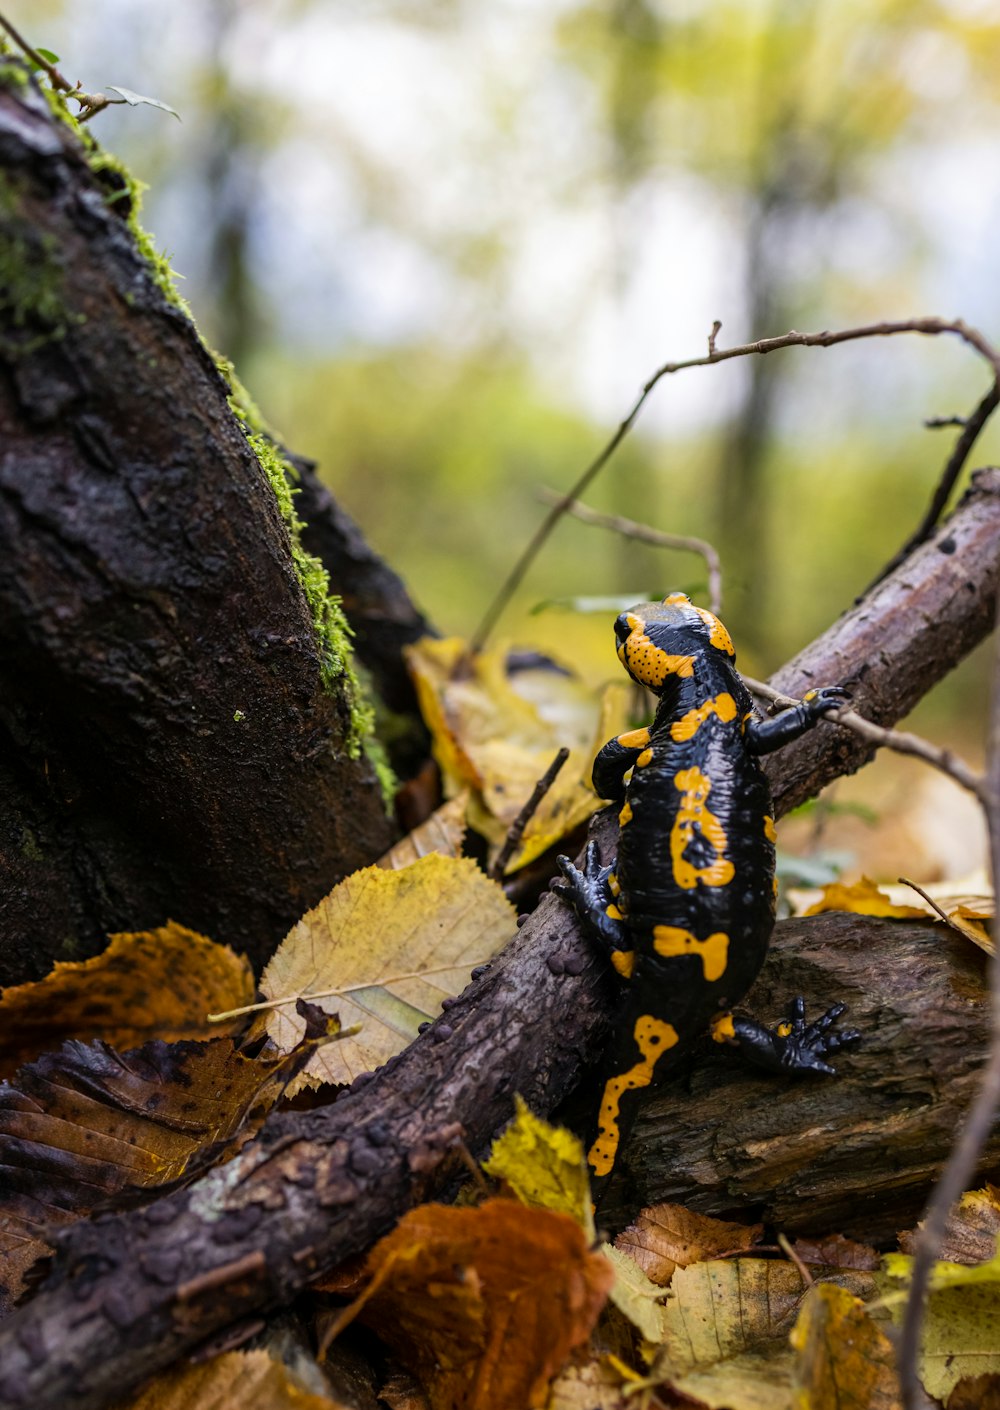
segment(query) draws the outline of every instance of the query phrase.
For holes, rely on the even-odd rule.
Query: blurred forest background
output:
[[[31,41],[59,53],[63,72],[92,90],[114,83],[154,96],[180,111],[182,123],[151,108],[111,108],[94,120],[94,133],[150,185],[143,220],[172,261],[207,340],[232,359],[271,423],[294,450],[316,458],[328,483],[444,632],[469,633],[542,514],[538,487],[568,488],[661,362],[703,354],[713,319],[723,321],[720,346],[762,336],[924,314],[959,315],[996,338],[1000,321],[1000,13],[993,0],[176,0],[157,6],[137,0],[8,0],[5,10]],[[685,372],[660,384],[638,428],[587,498],[596,507],[716,542],[726,566],[725,616],[747,671],[763,676],[822,628],[861,591],[916,524],[957,432],[923,429],[925,417],[969,413],[989,385],[985,367],[955,340],[907,338],[777,355]],[[647,549],[566,519],[530,576],[501,631],[575,661],[593,681],[617,675],[607,608],[591,619],[543,602],[605,593],[630,600],[705,583],[699,559]],[[980,757],[989,654],[982,651],[921,707],[913,726]],[[928,827],[951,784],[897,761],[864,785],[879,810],[924,795]],[[947,824],[952,856],[929,867],[958,874],[975,859],[970,827]],[[997,425],[981,438],[972,465],[1000,460]]]

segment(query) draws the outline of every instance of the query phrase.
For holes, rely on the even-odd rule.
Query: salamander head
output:
[[[684,594],[675,593],[658,603],[638,604],[618,617],[615,624],[619,658],[632,679],[660,694],[672,676],[686,677],[694,674],[695,661],[714,649],[732,661],[736,655],[728,633],[719,619],[705,609],[694,606]]]

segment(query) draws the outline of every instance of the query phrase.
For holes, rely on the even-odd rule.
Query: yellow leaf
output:
[[[434,811],[426,821],[412,831],[379,859],[376,864],[383,869],[398,870],[432,852],[451,857],[460,857],[466,826],[465,817],[468,799],[466,790]]]
[[[396,1229],[373,1248],[367,1264],[373,1282],[327,1335],[334,1335],[358,1314],[372,1325],[421,1381],[434,1410],[509,1410],[545,1405],[550,1380],[577,1346],[585,1343],[603,1306],[613,1275],[603,1256],[591,1251],[580,1225],[563,1214],[524,1207],[515,1201],[493,1199],[472,1210],[426,1204],[404,1215]]]
[[[494,1143],[489,1157],[483,1167],[487,1174],[506,1183],[520,1202],[531,1207],[548,1209],[567,1214],[578,1221],[592,1240],[594,1232],[588,1173],[583,1147],[578,1138],[566,1129],[552,1126],[534,1115],[520,1097],[515,1096],[516,1114],[514,1121]]]
[[[676,1267],[682,1267],[737,1250],[745,1251],[762,1240],[763,1225],[746,1226],[718,1220],[693,1212],[681,1206],[665,1203],[642,1210],[638,1218],[617,1237],[614,1246],[630,1256],[656,1285],[663,1287],[668,1285]]]
[[[602,1251],[615,1270],[615,1279],[609,1295],[612,1302],[638,1330],[646,1342],[657,1345],[663,1341],[666,1333],[666,1313],[661,1301],[668,1295],[664,1289],[655,1285],[629,1256],[610,1244],[603,1244]]]
[[[813,915],[828,911],[840,911],[873,916],[899,918],[922,918],[926,911],[912,905],[895,904],[866,876],[854,884],[833,883],[823,888],[821,899],[805,911],[804,915]]]
[[[83,962],[58,963],[44,980],[5,989],[0,1004],[0,1076],[8,1075],[31,1058],[58,1048],[66,1038],[101,1039],[122,1052],[151,1039],[218,1038],[221,1030],[205,1020],[208,1011],[230,1009],[252,1002],[254,990],[253,974],[245,957],[173,922],[153,931],[114,935],[103,954]]]
[[[627,720],[628,686],[610,685],[599,700],[575,677],[553,670],[507,672],[507,648],[499,647],[471,659],[462,640],[423,640],[407,650],[407,658],[448,794],[471,788],[469,821],[490,840],[495,854],[505,839],[510,827],[561,746],[569,749],[571,754],[530,820],[507,872],[526,865],[582,822],[599,806],[590,781],[594,755],[607,738],[624,730]]]
[[[502,892],[470,859],[452,859],[432,853],[397,871],[368,867],[346,878],[290,931],[264,971],[259,987],[268,1001],[283,1001],[259,1017],[253,1032],[265,1030],[282,1052],[295,1047],[304,1032],[304,1021],[295,1011],[295,998],[325,995],[322,1006],[339,1014],[344,1029],[361,1024],[361,1031],[317,1052],[290,1091],[310,1083],[344,1083],[381,1064],[407,1046],[423,1022],[438,1015],[443,997],[457,994],[467,984],[471,968],[494,954],[515,930],[516,913]]]
[[[792,1410],[792,1356],[787,1340],[805,1294],[801,1276],[794,1264],[751,1258],[702,1262],[675,1272],[665,1307],[665,1338],[651,1377],[710,1406],[738,1410]],[[831,1281],[869,1294],[876,1286],[873,1276],[862,1273],[845,1273]]]
[[[183,1365],[158,1376],[135,1397],[115,1402],[107,1410],[245,1410],[253,1405],[269,1410],[341,1410],[341,1401],[311,1392],[298,1383],[289,1369],[262,1350],[244,1352],[229,1352],[197,1365]]]
[[[795,1410],[897,1410],[900,1403],[892,1345],[864,1308],[863,1303],[841,1287],[825,1281],[811,1287],[790,1337],[795,1354],[793,1373]]]

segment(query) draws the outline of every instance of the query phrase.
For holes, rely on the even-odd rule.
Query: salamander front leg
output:
[[[587,845],[582,872],[566,855],[557,856],[557,862],[564,879],[555,883],[555,888],[574,908],[591,935],[610,956],[613,965],[624,978],[630,977],[634,960],[628,928],[617,906],[613,867],[601,865],[596,842],[592,840]]]
[[[789,1016],[771,1029],[753,1019],[733,1014],[723,1014],[712,1023],[712,1036],[715,1041],[735,1045],[748,1060],[771,1071],[812,1071],[834,1075],[836,1070],[824,1060],[837,1051],[860,1040],[863,1034],[853,1029],[838,1030],[833,1026],[845,1011],[845,1005],[839,1002],[812,1023],[806,1023],[804,999],[799,995],[792,1001]]]

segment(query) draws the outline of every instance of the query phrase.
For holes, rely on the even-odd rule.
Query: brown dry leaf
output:
[[[397,870],[407,866],[432,852],[455,858],[460,857],[466,828],[465,818],[469,793],[464,791],[434,811],[429,818],[378,859],[376,865],[384,869]]]
[[[971,892],[967,886],[959,887],[953,882],[922,885],[919,892],[913,885],[903,883],[897,887],[885,888],[889,892],[897,892],[901,895],[906,894],[913,898],[914,904],[919,904],[927,916],[944,922],[989,954],[994,952],[990,923],[995,915],[995,901],[993,895],[983,891]]]
[[[158,1376],[135,1397],[114,1402],[107,1410],[244,1410],[255,1406],[265,1410],[342,1410],[342,1403],[330,1397],[313,1393],[299,1385],[285,1366],[262,1350],[228,1352],[202,1364],[181,1366]]]
[[[289,1000],[259,1015],[252,1031],[266,1031],[280,1050],[289,1052],[301,1039],[305,1023],[295,1011],[295,997],[337,993],[322,1003],[339,1014],[344,1029],[361,1024],[361,1031],[315,1053],[289,1092],[311,1084],[350,1082],[361,1071],[371,1070],[405,1048],[417,1034],[419,1024],[439,1014],[442,998],[459,993],[468,981],[471,968],[493,955],[516,929],[516,913],[500,889],[469,859],[454,859],[431,853],[399,871],[368,867],[346,878],[290,931],[263,973],[260,987],[267,1000]]]
[[[370,1288],[342,1317],[340,1329],[360,1313],[419,1378],[434,1410],[455,1410],[475,1404],[476,1410],[518,1410],[545,1404],[550,1381],[575,1348],[586,1341],[605,1301],[614,1275],[605,1259],[590,1250],[580,1225],[566,1215],[526,1207],[514,1201],[491,1199],[473,1210],[426,1204],[405,1215],[395,1230],[377,1244],[369,1256]]]
[[[297,1053],[246,1057],[229,1037],[169,1044],[155,1040],[122,1056],[101,1042],[85,1045],[74,1040],[21,1069],[13,1080],[0,1083],[0,1244],[5,1286],[0,1291],[0,1301],[5,1311],[22,1292],[22,1274],[46,1251],[44,1226],[65,1224],[124,1194],[166,1185],[223,1159],[255,1130],[318,1041],[328,1042],[328,1027],[320,1038],[311,1036]]]
[[[963,1379],[958,1382],[947,1401],[947,1410],[1000,1410],[1000,1374],[984,1374]]]
[[[471,659],[461,639],[435,640],[425,638],[407,650],[407,659],[448,793],[471,789],[469,821],[489,839],[495,854],[525,802],[561,747],[569,748],[571,754],[527,825],[520,845],[506,869],[510,873],[536,858],[593,813],[599,804],[590,782],[594,754],[610,735],[620,733],[627,725],[628,687],[617,684],[606,688],[600,700],[573,675],[553,669],[507,672],[508,651],[499,647]]]
[[[833,883],[823,888],[820,900],[806,909],[803,915],[813,915],[828,911],[841,911],[872,916],[898,918],[923,918],[927,911],[912,904],[895,904],[884,891],[867,877],[862,877],[860,881],[849,885]]]
[[[615,1247],[629,1255],[655,1284],[664,1287],[669,1284],[675,1269],[738,1250],[745,1251],[761,1241],[764,1225],[745,1226],[714,1219],[690,1211],[681,1206],[666,1203],[643,1209],[635,1222],[622,1231],[615,1240]]]
[[[811,1288],[789,1339],[795,1354],[792,1376],[795,1389],[794,1410],[898,1410],[900,1400],[892,1345],[877,1324],[870,1318],[862,1302],[842,1287],[822,1281]]]
[[[989,1184],[981,1190],[966,1192],[951,1212],[938,1252],[939,1261],[971,1265],[984,1262],[996,1256],[1000,1234],[1000,1188]],[[900,1249],[911,1256],[915,1251],[915,1231],[908,1231],[899,1236]]]
[[[637,1402],[625,1398],[623,1377],[603,1358],[594,1358],[581,1365],[567,1367],[553,1381],[547,1410],[630,1410]]]
[[[254,991],[253,974],[245,957],[173,922],[154,931],[115,935],[102,955],[80,963],[58,963],[42,981],[7,988],[0,999],[0,1076],[7,1076],[39,1054],[56,1050],[68,1037],[87,1041],[98,1037],[123,1052],[150,1039],[216,1038],[227,1030],[206,1023],[206,1013],[252,1003]]]
[[[834,1234],[818,1240],[798,1239],[793,1244],[794,1251],[801,1261],[811,1268],[848,1269],[874,1272],[881,1266],[881,1256],[874,1248],[849,1239],[840,1234]]]
[[[792,1356],[787,1339],[805,1294],[800,1274],[793,1264],[763,1259],[741,1258],[700,1263],[675,1271],[665,1308],[665,1337],[652,1371],[656,1380],[713,1408],[725,1406],[729,1410],[792,1410]],[[871,1296],[876,1285],[873,1275],[845,1272],[833,1281]]]

